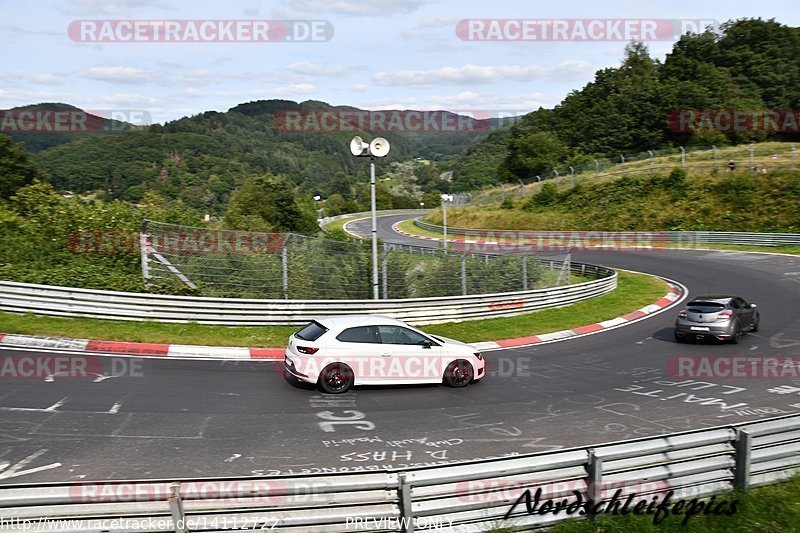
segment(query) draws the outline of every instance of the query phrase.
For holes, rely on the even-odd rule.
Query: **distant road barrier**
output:
[[[698,501],[734,488],[744,489],[788,479],[800,469],[800,416],[795,416],[585,447],[438,466],[325,475],[324,469],[310,469],[302,476],[148,481],[82,482],[0,486],[0,523],[10,530],[51,532],[106,531],[192,532],[242,529],[330,533],[364,530],[407,532],[438,529],[445,531],[484,532],[508,526],[517,531],[546,527],[569,517],[567,510],[540,512],[548,500],[584,503],[575,507],[570,516],[577,518],[589,499],[603,504],[589,506],[601,513],[617,493],[617,510],[630,498],[628,510],[642,509],[655,498],[666,507],[661,517],[673,522],[705,514]],[[714,500],[715,520],[725,521],[737,495],[731,494]],[[537,508],[529,511],[525,503],[526,490],[532,499],[539,488],[542,492]]]
[[[573,261],[570,266],[572,272],[594,279],[580,283],[546,288],[494,294],[382,300],[303,300],[219,298],[120,292],[0,281],[0,311],[71,317],[86,317],[127,321],[149,321],[237,326],[300,325],[322,315],[365,314],[380,314],[400,319],[414,325],[422,325],[516,315],[536,310],[564,306],[611,292],[617,287],[617,272],[607,268]],[[539,260],[553,270],[561,268],[561,261]]]
[[[448,226],[447,230],[448,234],[470,237],[489,237],[499,239],[510,238],[515,241],[527,239],[548,242],[568,241],[571,235],[589,236],[596,234],[599,242],[603,235],[612,235],[615,243],[623,242],[638,243],[650,242],[656,245],[666,244],[670,246],[690,248],[700,244],[722,244],[768,246],[780,246],[785,245],[800,246],[800,234],[790,233],[723,232],[711,231],[590,231],[567,230],[561,231],[513,230],[457,228]],[[424,221],[418,216],[414,221],[414,225],[427,230],[442,233],[444,228]]]

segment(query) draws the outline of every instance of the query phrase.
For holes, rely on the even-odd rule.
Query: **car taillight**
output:
[[[678,315],[680,319],[681,318],[686,319],[688,316],[686,311],[685,310],[681,310]]]
[[[312,355],[316,353],[319,349],[320,348],[315,347],[297,346],[297,351],[304,354]]]
[[[724,312],[720,312],[718,316],[719,319],[728,319],[732,317],[732,312],[730,311],[722,311]]]

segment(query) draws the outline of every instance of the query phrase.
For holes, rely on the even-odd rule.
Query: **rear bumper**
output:
[[[680,338],[715,338],[721,340],[729,339],[733,336],[734,326],[733,322],[723,324],[709,323],[705,324],[685,323],[678,322],[675,326],[675,335]]]
[[[284,362],[285,370],[294,377],[299,380],[312,383],[314,382],[314,379],[309,378],[306,374],[304,374],[297,369],[297,365],[293,358],[293,354],[292,354],[287,350],[285,354]]]

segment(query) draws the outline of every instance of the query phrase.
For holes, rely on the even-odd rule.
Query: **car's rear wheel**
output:
[[[743,335],[741,330],[738,324],[736,325],[735,325],[730,338],[729,341],[732,344],[738,344],[740,341]]]
[[[443,378],[443,381],[447,386],[457,388],[467,386],[473,379],[474,375],[474,371],[471,364],[465,360],[457,360],[450,363],[445,370]]]
[[[344,393],[350,390],[354,383],[354,375],[352,369],[347,365],[343,363],[332,363],[324,368],[320,374],[318,384],[321,390],[328,394],[339,394]]]
[[[675,334],[674,332],[674,337],[677,343],[686,343],[687,341],[687,336],[685,335],[680,335],[676,332]]]

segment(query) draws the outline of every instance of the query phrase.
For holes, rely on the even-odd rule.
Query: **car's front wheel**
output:
[[[348,365],[341,363],[332,363],[324,368],[321,373],[318,382],[320,389],[327,394],[339,394],[344,393],[350,390],[354,383],[354,375],[352,370]]]
[[[456,388],[463,387],[472,382],[474,375],[474,371],[471,364],[465,360],[457,360],[450,363],[445,370],[443,378],[443,381],[445,385]]]

